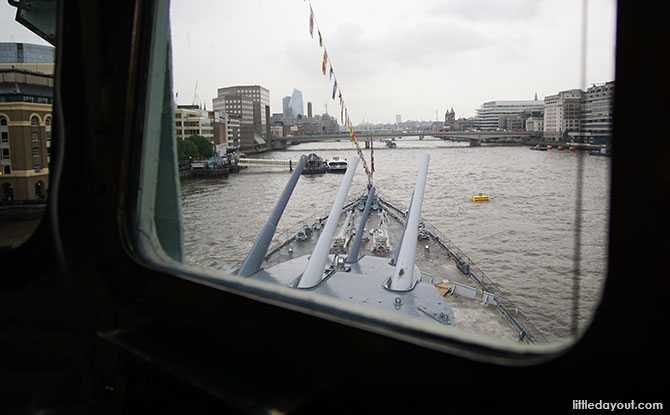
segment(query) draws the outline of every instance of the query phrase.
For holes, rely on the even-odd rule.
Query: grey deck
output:
[[[401,223],[391,214],[388,230],[392,251],[379,257],[370,252],[371,241],[361,246],[359,263],[347,264],[352,269],[348,272],[337,271],[312,290],[320,294],[385,310],[391,313],[401,313],[434,322],[443,326],[456,326],[478,333],[512,341],[519,342],[519,333],[505,318],[495,305],[482,305],[482,291],[477,284],[461,271],[449,254],[440,244],[429,238],[418,241],[415,262],[423,277],[413,290],[406,292],[396,292],[385,289],[383,284],[392,274],[393,268],[389,263],[394,254],[403,229]],[[268,255],[262,270],[254,274],[251,278],[288,286],[301,275],[320,233],[316,229],[307,241],[294,240]],[[444,283],[451,284],[456,283],[476,289],[475,298],[450,294],[443,297],[435,284]],[[381,211],[371,212],[366,227],[368,232],[380,223]],[[338,226],[339,230],[346,215],[342,215]],[[360,218],[360,214],[355,217],[356,227]],[[334,258],[331,253],[329,263]],[[430,249],[426,253],[425,245]],[[289,253],[289,247],[294,251]]]

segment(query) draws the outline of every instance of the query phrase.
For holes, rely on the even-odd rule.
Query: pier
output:
[[[288,167],[291,172],[295,163],[291,160],[264,159],[239,158],[237,165],[241,167],[258,166],[283,167]]]

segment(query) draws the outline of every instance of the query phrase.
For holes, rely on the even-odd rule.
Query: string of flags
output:
[[[358,141],[355,135],[355,132],[349,116],[347,107],[340,88],[330,59],[327,52],[319,26],[314,14],[312,6],[310,1],[305,0],[309,5],[309,29],[310,37],[314,40],[314,29],[316,25],[319,47],[323,48],[323,57],[321,67],[321,71],[324,76],[327,74],[326,68],[328,67],[329,80],[334,80],[331,99],[335,100],[336,96],[338,97],[340,106],[340,113],[341,123],[347,126],[351,140],[357,152],[368,179],[369,184],[372,185],[372,176],[374,172],[374,151],[371,145],[371,168],[369,168]]]

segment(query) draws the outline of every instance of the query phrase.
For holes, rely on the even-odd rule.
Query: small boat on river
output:
[[[345,159],[341,159],[336,156],[326,162],[327,166],[327,172],[332,173],[345,173],[347,169],[349,162]]]
[[[306,163],[303,170],[302,168],[302,174],[308,175],[311,174],[322,174],[327,171],[328,167],[325,161],[315,153],[312,153],[307,156]]]

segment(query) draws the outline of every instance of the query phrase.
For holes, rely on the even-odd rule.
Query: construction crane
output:
[[[197,92],[198,82],[199,81],[196,81],[195,86],[194,95],[192,105],[195,105],[198,98]]]

